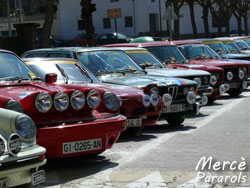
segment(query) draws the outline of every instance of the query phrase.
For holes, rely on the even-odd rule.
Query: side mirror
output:
[[[51,84],[55,83],[56,81],[57,83],[57,74],[53,73],[48,73],[50,74],[46,74],[45,77],[45,82]]]

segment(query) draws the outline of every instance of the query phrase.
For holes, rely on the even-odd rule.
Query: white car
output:
[[[0,188],[11,187],[25,184],[29,184],[36,185],[45,181],[45,174],[44,170],[38,170],[38,168],[46,163],[46,159],[45,157],[46,149],[36,144],[36,127],[32,119],[26,115],[18,112],[13,111],[0,108]]]

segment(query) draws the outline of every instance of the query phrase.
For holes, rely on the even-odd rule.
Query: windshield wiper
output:
[[[32,78],[32,81],[42,81],[44,80],[40,77],[36,77]]]
[[[91,81],[91,83],[93,83],[93,79],[89,76],[88,72],[79,65],[76,63],[75,65],[78,69],[84,73],[85,73],[85,74]]]
[[[94,72],[94,74],[99,75],[106,74],[110,74],[115,72],[108,70],[98,70]]]
[[[131,72],[134,73],[139,72],[135,69],[125,68],[123,69],[117,70],[116,73],[122,73],[123,74]]]
[[[19,83],[24,80],[29,80],[31,79],[19,77],[15,76],[12,76],[8,77],[0,78],[0,81],[18,81]]]
[[[57,69],[58,69],[65,79],[65,83],[68,84],[68,82],[69,78],[67,74],[62,67],[57,64],[56,65]]]
[[[162,68],[162,66],[158,64],[139,64],[139,65],[142,69],[149,68]]]

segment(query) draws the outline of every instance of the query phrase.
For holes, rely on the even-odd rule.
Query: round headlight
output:
[[[150,105],[151,99],[149,95],[143,95],[142,100],[144,106],[147,107]]]
[[[200,87],[202,83],[200,78],[194,78],[194,82],[195,80],[198,84],[198,87]]]
[[[186,86],[183,90],[183,94],[185,95],[189,92],[189,88],[187,87]]]
[[[18,135],[14,133],[15,134],[11,134],[10,136],[7,144],[8,148],[8,152],[12,155],[16,155],[20,152],[22,143],[20,138],[19,135]]]
[[[244,90],[247,89],[247,82],[245,81],[242,82],[242,87]]]
[[[35,102],[36,109],[40,112],[45,113],[51,109],[52,105],[52,99],[50,95],[46,93],[41,93],[36,97]]]
[[[22,139],[22,140],[27,141],[33,141],[35,139],[36,135],[36,128],[35,124],[31,118],[24,114],[19,114],[21,115],[18,115],[15,121],[15,128],[18,134]]]
[[[217,79],[216,76],[211,76],[210,81],[211,85],[215,85],[217,83]]]
[[[229,71],[228,73],[227,71],[227,76],[226,74],[228,81],[229,79],[229,81],[233,79],[233,73]]]
[[[222,94],[226,92],[226,89],[224,85],[221,85],[219,88],[219,93]]]
[[[194,92],[188,92],[188,93],[186,97],[188,103],[190,104],[194,104],[196,100],[196,96]]]
[[[210,81],[209,76],[205,76],[204,78],[203,76],[203,83],[206,85],[208,85]]]
[[[239,70],[239,77],[242,81],[243,78],[244,80],[245,74],[243,70]]]
[[[159,91],[158,87],[152,87],[149,91],[149,92],[150,97],[153,93],[154,94],[158,96],[159,95]]]
[[[201,103],[203,107],[204,106],[208,103],[208,97],[205,95],[203,95],[201,99]]]
[[[90,90],[87,96],[87,103],[91,109],[96,109],[100,103],[100,95],[98,91],[94,90]]]
[[[1,137],[0,139],[0,156],[2,156],[4,154],[5,150],[5,144],[3,139]]]
[[[150,98],[152,99],[150,100],[152,105],[155,106],[159,103],[159,99],[158,95],[154,94],[152,94]]]
[[[120,107],[120,101],[118,97],[113,93],[108,91],[107,91],[103,94],[103,98],[104,104],[107,108],[108,109],[111,111],[117,111]]]
[[[163,102],[165,106],[170,106],[172,102],[172,96],[169,94],[164,94],[162,97]]]
[[[56,109],[57,110],[61,112],[67,109],[69,105],[69,99],[68,95],[62,92],[58,92],[54,97],[54,106]]]
[[[6,104],[6,109],[12,110],[18,112],[23,113],[24,111],[22,106],[21,103],[13,99],[9,100]]]
[[[73,109],[78,110],[82,109],[84,106],[86,101],[84,93],[78,90],[74,91],[71,95],[70,100],[71,105]]]

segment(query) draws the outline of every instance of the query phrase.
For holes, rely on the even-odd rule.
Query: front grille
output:
[[[173,99],[173,102],[184,101],[187,99],[184,96],[183,91],[184,87],[180,86],[169,86],[168,88],[164,87],[161,87],[159,88],[160,96],[162,96],[167,93],[171,95]]]
[[[169,86],[168,89],[168,93],[173,97],[171,98],[176,99],[178,94],[178,86]]]
[[[144,108],[135,108],[132,112],[132,114],[130,115],[139,116],[144,115],[146,111],[146,109]]]

